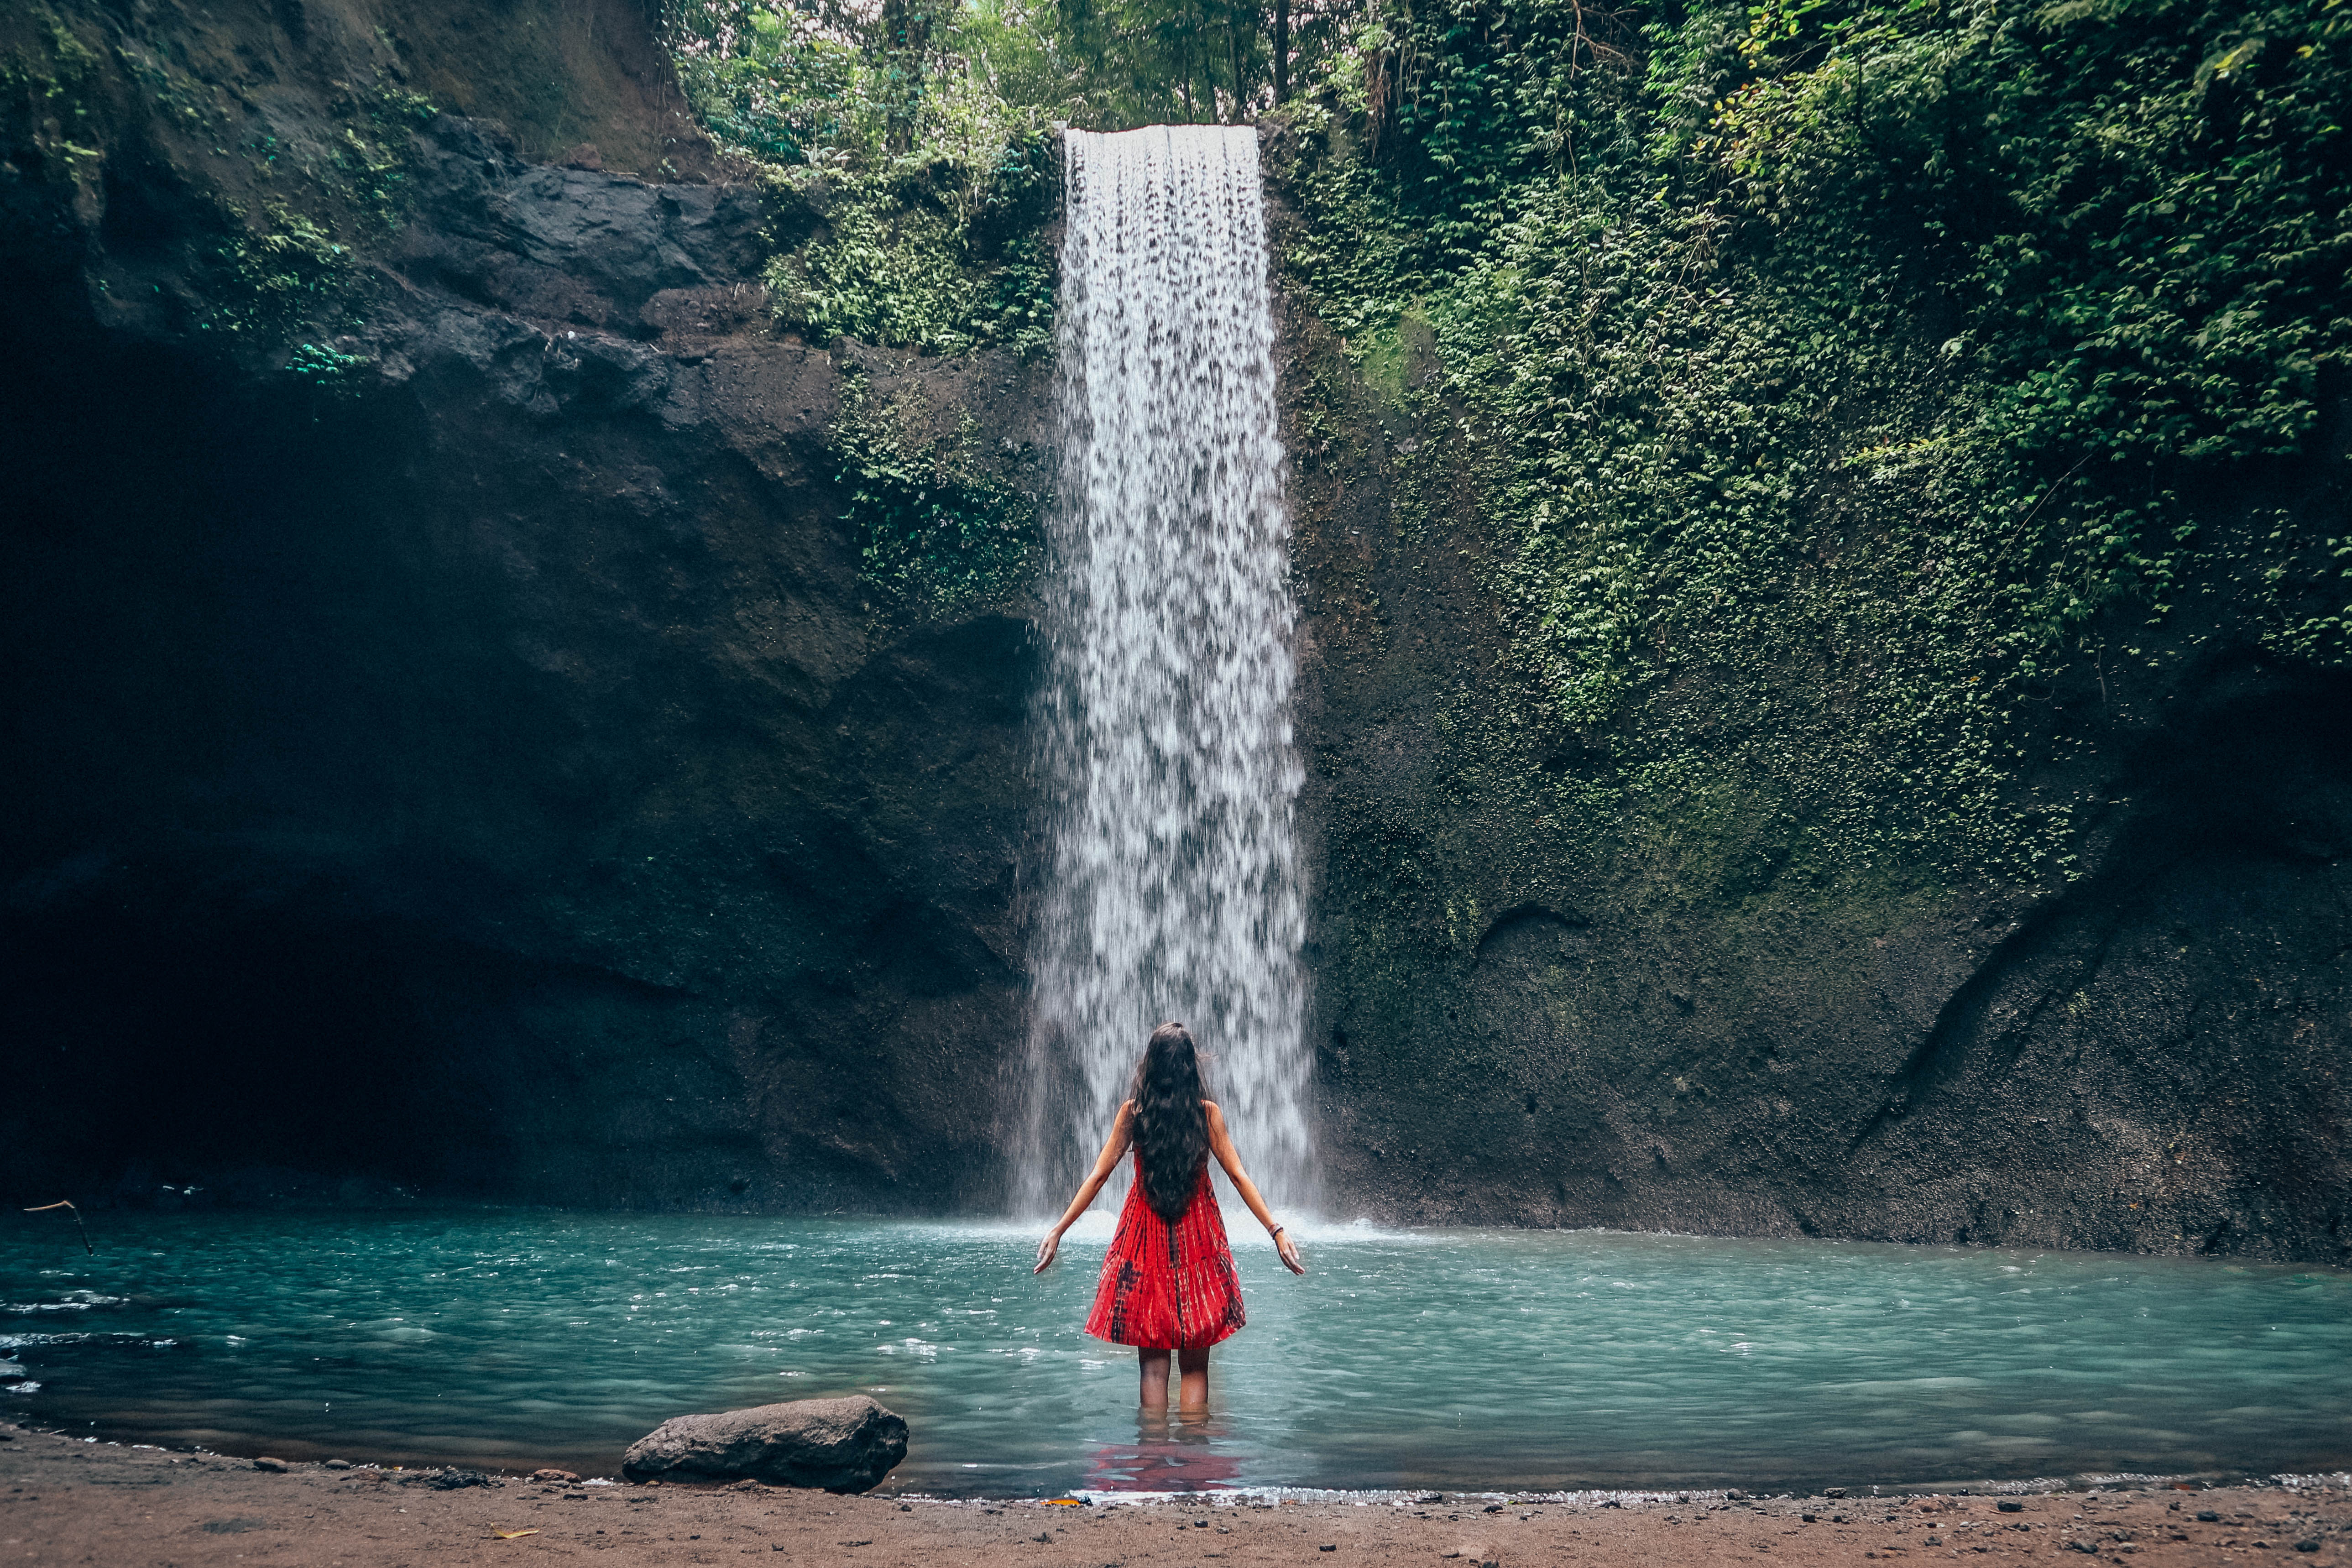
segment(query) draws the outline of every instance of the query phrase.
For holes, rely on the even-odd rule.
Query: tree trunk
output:
[[[929,47],[934,0],[884,0],[879,16],[886,68],[891,72],[886,143],[892,154],[902,154],[911,148],[920,111],[926,52]]]
[[[1288,97],[1288,67],[1290,11],[1288,0],[1275,0],[1272,38],[1273,98],[1278,106]]]
[[[1247,122],[1248,111],[1244,87],[1243,30],[1238,12],[1228,16],[1228,49],[1233,82],[1233,122],[1238,124]]]

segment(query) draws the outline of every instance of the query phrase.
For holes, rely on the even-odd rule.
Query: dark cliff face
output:
[[[758,191],[528,163],[505,130],[448,111],[357,124],[400,181],[389,221],[339,207],[331,180],[215,171],[208,142],[272,124],[291,164],[334,144],[332,96],[379,46],[369,34],[321,65],[327,11],[300,44],[278,16],[242,16],[244,57],[277,50],[268,83],[181,73],[225,104],[192,133],[110,77],[82,80],[80,135],[101,167],[61,178],[22,123],[9,185],[11,279],[0,458],[10,477],[5,659],[10,818],[0,849],[8,961],[0,1026],[13,1044],[0,1173],[10,1192],[147,1198],[191,1182],[223,1198],[424,1195],[606,1205],[946,1208],[992,1181],[992,1114],[1023,993],[1012,897],[1029,802],[1021,739],[1034,664],[1017,605],[912,619],[875,603],[827,431],[850,372],[879,397],[919,382],[935,409],[979,409],[1014,449],[1033,440],[1043,374],[986,357],[900,367],[770,336],[755,283],[764,211]],[[709,163],[628,72],[659,58],[634,12],[567,80],[573,120],[673,167]],[[310,243],[282,205],[262,232],[236,227],[253,186],[274,179],[352,242],[278,295],[205,253]],[[470,7],[401,16],[400,79],[448,97],[517,63],[467,54]],[[96,14],[66,16],[78,37],[201,64],[205,29],[171,15],[140,33]],[[1034,460],[1013,455],[1008,482],[1034,484]],[[289,370],[271,343],[305,338]]]

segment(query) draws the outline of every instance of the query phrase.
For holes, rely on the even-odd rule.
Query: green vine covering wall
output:
[[[1024,587],[1038,539],[1039,501],[1006,480],[982,458],[978,424],[967,411],[950,435],[932,434],[931,414],[918,387],[890,399],[877,395],[866,374],[853,371],[843,385],[843,412],[831,432],[840,483],[848,493],[862,536],[861,578],[870,592],[869,612],[885,618],[918,621],[1008,598]]]
[[[35,5],[0,26],[0,132],[20,174],[63,194],[87,181],[108,184],[108,201],[187,205],[175,243],[188,245],[186,298],[173,298],[181,323],[212,335],[233,353],[325,385],[366,362],[304,340],[352,331],[363,323],[380,279],[353,252],[398,230],[410,212],[416,152],[413,132],[440,112],[430,99],[402,85],[393,48],[384,44],[362,82],[338,82],[296,145],[283,140],[239,88],[205,71],[172,41],[169,16],[108,17]],[[138,189],[155,171],[88,143],[116,141],[123,124],[146,120],[152,136],[176,143],[202,173],[174,194],[156,197]]]
[[[1446,374],[1422,410],[1459,409],[1528,697],[1614,759],[1569,782],[1585,812],[1614,805],[1666,835],[1722,806],[1776,875],[1883,879],[1890,868],[2063,878],[2073,870],[2074,802],[2019,797],[2011,786],[2026,759],[2082,743],[2038,717],[2051,670],[2074,658],[2140,658],[2124,626],[2165,621],[2190,584],[2246,567],[2278,586],[2274,647],[2300,658],[2343,658],[2346,540],[2284,519],[2247,548],[2199,523],[2311,453],[2352,333],[2345,284],[2352,241],[2343,128],[2352,12],[2326,0],[2254,12],[2185,4],[1779,5],[1752,9],[1646,7],[1606,37],[1577,5],[1393,6],[1365,27],[1357,68],[1298,115],[1305,238],[1289,256],[1296,283],[1368,367],[1416,320],[1432,330]]]

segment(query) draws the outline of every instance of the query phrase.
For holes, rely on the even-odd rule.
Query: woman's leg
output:
[[[1208,1405],[1208,1373],[1210,1348],[1205,1346],[1195,1349],[1183,1349],[1176,1352],[1181,1377],[1180,1411],[1204,1414]]]
[[[1171,1351],[1164,1348],[1138,1348],[1140,1376],[1140,1402],[1143,1409],[1165,1412],[1168,1405],[1168,1389]]]

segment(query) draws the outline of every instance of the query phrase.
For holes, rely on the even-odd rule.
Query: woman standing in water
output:
[[[1085,1329],[1092,1336],[1138,1348],[1144,1408],[1165,1410],[1171,1350],[1181,1369],[1180,1411],[1199,1414],[1207,1410],[1209,1349],[1245,1324],[1241,1291],[1207,1167],[1213,1153],[1252,1213],[1272,1236],[1282,1261],[1295,1275],[1306,1272],[1296,1244],[1275,1219],[1240,1162],[1219,1108],[1204,1098],[1194,1042],[1181,1024],[1165,1023],[1154,1030],[1102,1152],[1066,1213],[1039,1244],[1035,1273],[1054,1263],[1061,1237],[1092,1204],[1130,1145],[1136,1152],[1136,1172],[1101,1271],[1097,1300]]]

